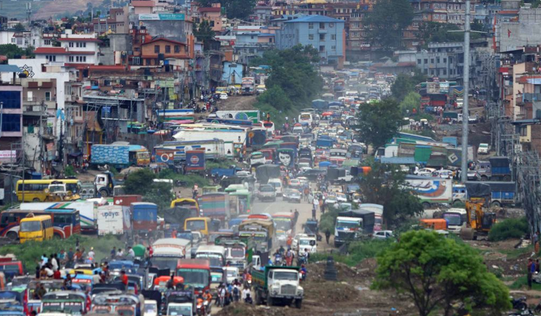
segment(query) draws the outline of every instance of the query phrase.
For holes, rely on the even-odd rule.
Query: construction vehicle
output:
[[[467,183],[468,200],[465,203],[465,207],[467,214],[467,219],[466,226],[461,229],[460,234],[461,238],[467,240],[475,240],[479,237],[487,237],[490,230],[496,221],[496,214],[489,211],[489,203],[491,196],[491,189],[489,185],[481,183]]]

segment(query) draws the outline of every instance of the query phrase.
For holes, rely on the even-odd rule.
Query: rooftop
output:
[[[295,19],[284,22],[287,23],[345,23],[345,21],[338,19],[331,18],[326,16],[315,15],[311,15],[309,16],[305,16]]]

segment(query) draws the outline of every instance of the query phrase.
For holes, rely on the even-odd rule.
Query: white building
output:
[[[45,58],[48,62],[64,63],[66,67],[74,66],[75,67],[82,65],[97,65],[99,49],[98,44],[100,40],[96,38],[96,34],[72,34],[70,30],[66,30],[66,34],[62,34],[57,40],[61,43],[61,47],[38,47],[35,51],[36,58]]]

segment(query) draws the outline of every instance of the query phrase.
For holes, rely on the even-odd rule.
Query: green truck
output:
[[[251,272],[253,287],[255,295],[255,304],[266,304],[269,306],[279,303],[290,305],[294,303],[296,308],[301,308],[304,292],[303,288],[300,286],[299,267],[273,266],[265,266],[261,270],[253,268]]]

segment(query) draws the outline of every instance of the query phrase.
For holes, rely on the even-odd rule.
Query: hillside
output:
[[[93,7],[98,7],[104,0],[57,0],[53,1],[42,1],[41,6],[38,10],[34,10],[33,19],[45,19],[56,16],[61,15],[67,12],[72,14],[80,10],[86,10],[88,3],[92,3]]]

